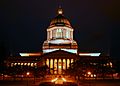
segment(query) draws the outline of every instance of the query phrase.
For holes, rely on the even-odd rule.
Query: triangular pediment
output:
[[[58,51],[55,51],[41,55],[43,56],[40,57],[45,58],[78,58],[80,57],[76,54],[65,51],[61,50],[56,50]]]

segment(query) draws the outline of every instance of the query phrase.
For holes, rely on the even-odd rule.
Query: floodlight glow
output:
[[[72,53],[77,54],[77,49],[63,49],[65,48],[61,49],[57,48],[58,49],[47,49],[43,50],[43,53],[47,53],[52,52],[57,50],[61,50],[66,51]]]
[[[92,75],[91,74],[90,70],[89,72],[87,72],[88,75]]]
[[[95,77],[96,77],[96,74],[92,75]]]
[[[59,9],[58,14],[62,14],[63,13],[61,9],[60,11]]]
[[[25,53],[20,53],[21,56],[29,56],[29,54]]]
[[[71,43],[71,40],[58,39],[54,39],[56,40],[50,40],[49,43],[56,44],[67,44]]]
[[[55,29],[63,29],[73,31],[73,28],[64,26],[58,26],[60,27],[57,26],[53,26],[55,27],[48,28],[47,31],[51,31]]]
[[[66,79],[64,78],[61,79],[65,82],[66,82]]]
[[[52,52],[60,49],[47,49],[42,51],[44,52],[42,53],[47,53]]]
[[[26,75],[28,76],[30,73],[31,72],[27,72]]]
[[[56,79],[51,80],[51,82],[55,82],[58,78],[54,78]]]
[[[101,53],[81,53],[78,55],[83,56],[100,56]]]
[[[38,53],[20,53],[19,52],[20,56],[24,57],[25,55],[26,57],[33,56],[40,56],[42,54]]]
[[[77,55],[77,49],[60,49],[71,53],[76,53]]]
[[[91,77],[93,77],[93,74],[91,74]]]

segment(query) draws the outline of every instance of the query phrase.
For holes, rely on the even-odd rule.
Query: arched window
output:
[[[61,29],[57,29],[57,38],[62,38],[62,30]]]

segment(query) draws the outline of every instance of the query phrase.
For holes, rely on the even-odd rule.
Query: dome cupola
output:
[[[51,20],[50,27],[57,26],[64,26],[71,27],[71,25],[69,21],[66,17],[64,17],[62,8],[59,8],[57,12],[58,15],[54,18]]]
[[[43,53],[47,53],[52,52],[56,50],[63,50],[68,52],[75,53],[77,54],[77,50],[78,46],[77,47],[77,42],[73,40],[73,33],[74,29],[72,28],[70,23],[68,19],[63,15],[63,11],[61,7],[59,7],[57,12],[57,16],[51,20],[50,25],[47,29],[47,39],[48,40],[44,41],[43,46]]]

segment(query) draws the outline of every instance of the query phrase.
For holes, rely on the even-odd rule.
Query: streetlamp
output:
[[[89,72],[86,73],[90,76],[91,74],[90,70]]]
[[[27,77],[27,86],[30,86],[28,84],[28,80],[30,73],[31,72],[28,72],[26,73]]]
[[[89,71],[87,73],[90,80],[91,74],[91,72]]]
[[[91,72],[89,70],[87,73],[89,78],[88,79],[90,80]],[[90,86],[90,81],[89,82],[89,86]]]
[[[28,77],[30,73],[28,72],[26,74]]]

